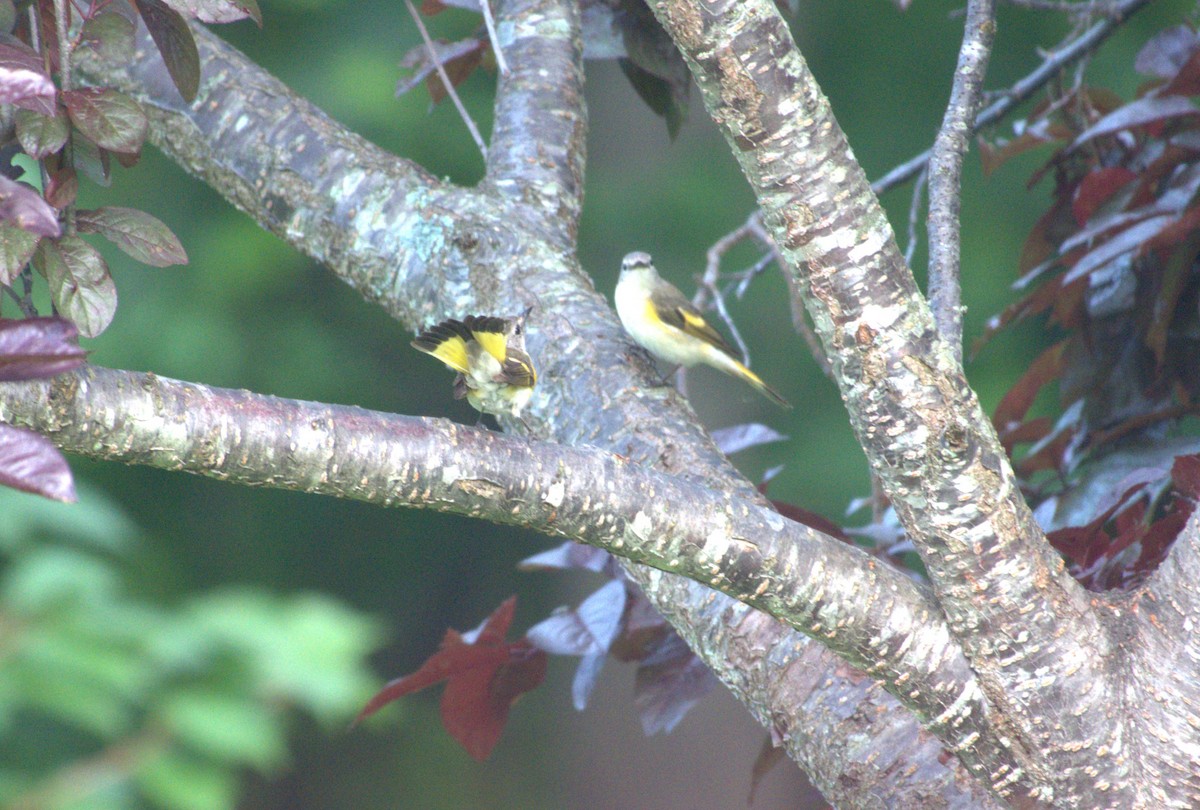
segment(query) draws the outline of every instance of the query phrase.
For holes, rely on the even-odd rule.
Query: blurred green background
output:
[[[349,715],[384,679],[412,671],[435,649],[446,627],[472,628],[511,592],[519,595],[516,632],[599,584],[586,578],[517,573],[515,562],[555,542],[535,535],[450,517],[228,485],[193,477],[72,458],[82,495],[75,507],[42,504],[29,496],[0,492],[1,598],[54,627],[48,661],[80,676],[41,697],[48,711],[4,709],[41,669],[0,669],[0,787],[46,791],[45,777],[101,780],[84,807],[130,807],[144,801],[88,772],[53,769],[111,752],[98,741],[162,722],[199,725],[188,756],[141,776],[158,806],[203,808],[726,807],[744,804],[763,731],[726,694],[713,694],[667,738],[643,739],[631,698],[632,670],[610,663],[589,710],[577,714],[569,705],[574,661],[552,659],[548,685],[522,699],[491,761],[475,764],[446,735],[437,719],[437,692],[406,698],[360,729],[346,730]],[[84,185],[82,205],[130,205],[153,212],[176,231],[192,264],[158,271],[138,266],[104,244],[122,300],[114,324],[88,347],[96,364],[284,396],[474,421],[466,405],[449,401],[449,373],[408,347],[408,332],[149,149],[138,167],[118,171],[109,190]],[[611,62],[588,64],[589,162],[579,256],[600,290],[610,296],[624,253],[649,250],[665,275],[688,291],[710,244],[745,220],[752,198],[695,93],[689,119],[675,143]],[[419,38],[402,4],[385,0],[263,2],[265,30],[244,22],[218,31],[343,124],[438,175],[469,183],[479,178],[483,162],[450,104],[431,108],[423,87],[395,100],[398,60]],[[939,124],[961,32],[960,3],[918,1],[904,14],[884,0],[805,3],[792,28],[871,179],[928,147]],[[784,414],[737,382],[703,368],[688,378],[693,403],[711,428],[760,420],[792,437],[735,459],[750,478],[783,464],[770,494],[840,520],[849,501],[868,492],[868,478],[836,391],[791,332],[782,279],[768,272],[732,308],[759,372],[798,407]],[[1008,301],[1020,244],[1047,201],[1047,185],[1028,191],[1024,183],[1045,155],[1024,156],[985,180],[973,151],[965,172],[963,256],[967,341]],[[1029,71],[1068,30],[1061,18],[1003,6],[988,87],[1004,87]],[[1164,0],[1132,21],[1092,62],[1091,79],[1129,97],[1142,80],[1131,68],[1134,54],[1153,31],[1184,20],[1194,3]],[[1033,324],[1000,335],[967,369],[989,411],[1049,339]],[[787,763],[765,777],[754,807],[799,807],[802,777]],[[493,79],[481,73],[460,89],[474,118],[488,131]],[[474,30],[478,17],[451,10],[428,22],[435,35],[454,38]],[[883,199],[904,243],[911,185]],[[0,654],[17,648],[21,621],[0,616]],[[228,738],[206,739],[203,718],[227,718]],[[136,702],[148,695],[168,700],[168,712],[146,716]],[[741,248],[727,269],[749,266],[758,255]],[[122,638],[115,649],[104,649],[105,632]],[[82,718],[53,716],[74,704]],[[261,694],[273,712],[243,698]]]

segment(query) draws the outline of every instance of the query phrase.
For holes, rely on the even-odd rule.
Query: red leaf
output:
[[[1194,501],[1200,502],[1200,456],[1194,455],[1177,456],[1172,465],[1171,474],[1174,485],[1179,492]]]
[[[1079,135],[1071,145],[1073,149],[1094,138],[1132,128],[1171,118],[1200,115],[1200,110],[1187,98],[1179,96],[1168,96],[1164,97],[1148,96],[1126,104],[1102,118]]]
[[[1200,94],[1200,51],[1193,51],[1179,71],[1158,94],[1164,95],[1194,96]]]
[[[135,153],[140,149],[148,130],[148,120],[140,104],[127,95],[108,88],[83,88],[62,93],[64,104],[72,121],[81,133],[101,148],[120,153]]]
[[[8,222],[0,222],[0,284],[11,285],[33,256],[39,242],[39,237]]]
[[[1072,211],[1076,224],[1081,227],[1087,223],[1098,208],[1124,186],[1138,177],[1135,173],[1123,167],[1106,167],[1087,173],[1076,188],[1072,205]]]
[[[19,228],[41,236],[58,236],[60,232],[56,211],[46,203],[39,194],[30,187],[0,175],[0,220],[12,222]]]
[[[0,42],[0,103],[13,104],[47,115],[53,115],[56,87],[45,73],[41,58],[35,51],[19,41]]]
[[[1043,386],[1060,375],[1063,368],[1064,351],[1069,341],[1063,340],[1042,352],[1007,393],[997,407],[993,417],[993,424],[1002,432],[1023,421],[1026,414]]]
[[[162,267],[188,263],[187,255],[178,239],[165,224],[152,215],[135,209],[113,206],[107,206],[92,210],[81,210],[77,212],[77,224],[81,233],[100,233],[133,259],[154,267]]]
[[[1066,285],[1083,278],[1117,258],[1127,253],[1141,250],[1147,241],[1156,236],[1166,227],[1178,219],[1171,214],[1151,217],[1123,230],[1118,234],[1100,243],[1092,250],[1083,254],[1063,278],[1061,283]]]
[[[77,344],[78,331],[73,323],[58,317],[42,317],[20,320],[0,319],[0,381],[7,382],[49,377],[78,368],[85,360],[88,353]]]
[[[69,467],[55,446],[46,438],[30,431],[0,424],[0,484],[63,502],[73,502],[77,500]]]
[[[85,337],[94,337],[104,331],[114,316],[117,304],[117,292],[106,263],[97,250],[77,236],[64,236],[59,241],[42,240],[34,256],[34,265],[47,279],[55,306],[76,325]]]
[[[852,542],[839,525],[817,513],[799,506],[785,502],[772,499],[770,504],[782,515],[794,521],[847,543]],[[766,487],[760,486],[760,491],[764,491]]]
[[[355,719],[356,723],[369,716],[391,701],[443,681],[447,681],[441,705],[443,723],[449,733],[476,759],[481,760],[487,757],[501,734],[512,702],[544,681],[547,656],[524,639],[511,643],[504,640],[514,614],[516,599],[512,597],[500,605],[476,631],[464,634],[448,630],[440,648],[417,672],[390,682],[372,698]]]
[[[1164,264],[1164,269],[1157,283],[1158,289],[1153,297],[1149,323],[1146,328],[1144,343],[1154,354],[1157,369],[1161,370],[1165,360],[1169,334],[1181,296],[1191,275],[1191,269],[1200,251],[1200,234],[1194,233],[1171,253]]]

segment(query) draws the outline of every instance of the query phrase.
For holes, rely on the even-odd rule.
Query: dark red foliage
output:
[[[1070,560],[1077,576],[1091,588],[1131,587],[1154,569],[1190,512],[1199,476],[1192,453],[1200,449],[1200,440],[1167,441],[1182,420],[1195,414],[1200,394],[1200,111],[1193,96],[1200,94],[1200,37],[1190,27],[1178,27],[1154,36],[1137,57],[1136,69],[1151,78],[1134,100],[1123,101],[1104,89],[1079,86],[1065,97],[1042,103],[1018,129],[1018,139],[987,148],[984,167],[993,171],[1016,153],[1049,146],[1052,155],[1031,181],[1053,178],[1052,204],[1032,228],[1017,266],[1017,289],[1038,285],[990,322],[980,343],[1015,322],[1039,315],[1057,329],[1054,340],[1005,395],[993,414],[997,431],[1010,454],[1025,446],[1014,465],[1028,496],[1051,532],[1051,540]],[[1054,385],[1058,402],[1047,412],[1038,393]],[[1104,490],[1119,469],[1128,472],[1121,483]]]
[[[452,737],[476,760],[485,760],[502,734],[511,706],[520,696],[541,684],[546,674],[547,655],[524,639],[511,642],[505,640],[515,610],[516,598],[511,597],[499,606],[476,631],[466,634],[448,630],[439,649],[417,672],[391,681],[371,699],[355,719],[356,724],[396,699],[446,681],[440,708],[443,724]]]

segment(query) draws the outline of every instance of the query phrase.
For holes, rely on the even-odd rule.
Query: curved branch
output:
[[[493,129],[485,185],[528,211],[550,238],[565,250],[573,250],[582,209],[587,122],[583,88],[584,79],[579,3],[556,0],[506,0],[501,9],[498,28],[502,40],[496,44],[508,56],[511,72],[499,77]]]
[[[294,401],[170,380],[156,376],[91,367],[44,382],[0,384],[0,420],[46,432],[65,450],[97,458],[191,472],[253,486],[268,486],[355,499],[384,505],[431,508],[529,528],[594,545],[629,560],[697,580],[814,637],[882,683],[944,738],[978,756],[1004,744],[986,730],[987,709],[975,680],[928,596],[898,569],[876,564],[858,548],[835,541],[734,493],[714,491],[595,449],[535,442],[437,420],[380,414],[356,408]],[[969,707],[974,723],[950,723],[961,706]]]
[[[1069,795],[1092,762],[1079,739],[1119,745],[1121,730],[1103,716],[1115,686],[1102,664],[1110,642],[1086,594],[1066,573],[1021,496],[1009,462],[958,363],[938,336],[929,310],[899,252],[885,216],[777,10],[768,0],[653,0],[654,10],[689,62],[707,106],[740,163],[829,354],[858,439],[928,569],[940,603],[997,712],[997,722],[1012,722],[1013,759],[988,775],[1000,796],[1014,791],[1045,800],[1059,784]]]
[[[928,175],[929,197],[928,230],[929,244],[928,281],[929,299],[941,338],[946,342],[958,362],[962,362],[961,256],[960,221],[962,164],[982,94],[982,87],[995,33],[995,0],[969,0],[962,43],[946,113],[931,152]]]

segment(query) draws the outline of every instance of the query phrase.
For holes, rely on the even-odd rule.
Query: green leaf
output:
[[[135,776],[145,795],[156,804],[168,810],[214,810],[218,808],[230,808],[236,805],[238,785],[236,774],[227,767],[202,760],[179,751],[170,751],[152,760],[139,769]]]
[[[17,136],[22,147],[26,153],[35,158],[40,159],[61,149],[66,142],[69,130],[66,117],[61,114],[49,116],[23,109],[17,109],[15,119]]]
[[[11,285],[33,256],[41,237],[18,227],[10,222],[0,222],[0,284]]]
[[[250,695],[238,696],[194,689],[174,693],[164,701],[160,717],[174,737],[196,752],[230,764],[243,765],[248,764],[265,772],[285,761],[287,749],[280,718],[273,714],[264,702]]]
[[[136,26],[134,22],[119,13],[108,11],[96,15],[85,21],[80,34],[80,45],[91,50],[104,60],[114,64],[123,64],[128,61],[130,53],[134,51]]]
[[[34,266],[47,278],[54,303],[61,314],[76,324],[83,336],[94,337],[104,331],[114,317],[117,303],[117,292],[106,263],[98,251],[79,237],[66,236],[56,241],[43,240],[34,255]]]
[[[72,121],[82,134],[101,148],[123,153],[137,153],[145,139],[148,128],[148,120],[139,103],[126,95],[110,88],[84,88],[63,93],[62,98]]]
[[[183,16],[159,0],[135,0],[135,5],[160,53],[174,83],[184,100],[190,103],[194,100],[198,90],[200,71],[198,51],[189,27]]]
[[[145,264],[156,267],[163,267],[187,263],[188,258],[179,240],[165,224],[150,214],[131,208],[108,206],[93,210],[80,210],[77,214],[77,225],[80,231],[86,233],[98,233],[111,241],[129,256]]]

